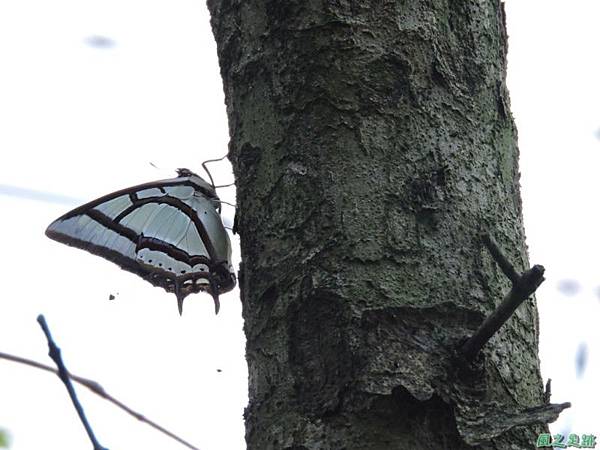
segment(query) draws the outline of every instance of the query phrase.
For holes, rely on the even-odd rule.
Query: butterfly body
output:
[[[219,214],[221,204],[214,187],[199,176],[186,169],[179,169],[177,178],[143,184],[109,194],[72,210],[51,223],[46,232],[47,236],[62,243],[82,249],[112,261],[125,270],[135,273],[154,285],[176,294],[180,313],[183,301],[188,294],[204,291],[213,296],[217,313],[219,308],[218,295],[233,289],[235,285],[235,276],[231,263],[231,244]]]

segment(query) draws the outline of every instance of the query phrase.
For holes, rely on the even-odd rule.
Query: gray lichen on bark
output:
[[[550,415],[520,413],[544,403],[537,356],[538,322],[534,299],[526,302],[491,341],[477,366],[457,369],[452,351],[493,310],[510,286],[478,238],[482,231],[490,231],[520,271],[529,267],[522,222],[516,137],[505,82],[507,44],[502,4],[495,0],[352,1],[208,0],[217,45],[230,127],[230,156],[236,177],[239,227],[243,261],[239,275],[245,325],[250,383],[246,420],[248,449],[387,449],[530,448],[545,425],[530,425],[549,420]],[[503,418],[494,426],[482,427],[482,414]]]

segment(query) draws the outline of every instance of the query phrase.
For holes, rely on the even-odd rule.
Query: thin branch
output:
[[[507,277],[513,284],[517,282],[519,278],[519,275],[512,265],[502,253],[498,246],[493,240],[489,234],[485,234],[481,236],[484,243],[492,256],[503,272]]]
[[[99,443],[86,417],[82,407],[78,399],[61,356],[60,348],[57,346],[52,337],[49,328],[43,315],[40,314],[37,319],[48,341],[49,353],[50,358],[54,361],[58,369],[58,375],[64,384],[68,392],[74,406],[93,446],[94,450],[108,450]]]
[[[106,392],[102,386],[98,382],[91,380],[69,373],[68,376],[72,380],[87,388],[99,396],[112,403],[135,418],[145,423],[173,439],[192,450],[199,450],[199,449],[146,417],[130,408]],[[44,364],[25,358],[1,352],[0,353],[0,359],[4,359],[37,368],[46,371],[58,374],[58,371],[54,368]]]
[[[547,383],[546,381],[545,389],[543,397],[545,405],[546,404],[550,404],[551,396],[551,378],[548,378]]]
[[[505,274],[512,282],[513,286],[502,302],[482,324],[479,328],[460,348],[460,352],[465,359],[469,360],[473,360],[478,353],[489,340],[502,326],[514,312],[530,295],[534,293],[539,286],[544,280],[543,275],[545,270],[543,266],[537,265],[519,275],[489,236],[486,235],[482,237],[485,243],[493,257]]]

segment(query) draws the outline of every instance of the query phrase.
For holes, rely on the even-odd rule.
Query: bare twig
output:
[[[474,359],[481,349],[488,341],[502,326],[522,303],[532,294],[543,281],[544,267],[540,265],[536,265],[519,275],[490,237],[487,234],[483,239],[490,252],[504,273],[511,281],[513,285],[511,289],[502,302],[490,316],[484,321],[476,332],[460,347],[460,351],[463,357],[468,360]]]
[[[58,375],[64,384],[68,392],[74,406],[93,446],[94,450],[108,450],[99,443],[86,417],[82,407],[78,399],[61,356],[61,352],[59,348],[53,340],[48,326],[43,315],[40,314],[37,319],[48,341],[49,353],[50,358],[54,361],[58,369]]]
[[[551,378],[548,378],[548,379],[545,386],[544,397],[543,395],[544,403],[546,404],[550,404],[551,396]]]
[[[497,245],[487,233],[481,236],[484,243],[492,256],[508,279],[514,284],[518,281],[519,275],[512,265],[502,253]]]
[[[95,381],[91,380],[69,373],[68,376],[72,380],[87,388],[99,396],[112,403],[126,412],[135,418],[145,423],[173,439],[192,450],[199,450],[199,449],[141,414],[135,411],[107,393],[101,385]],[[54,368],[49,366],[29,359],[2,352],[0,352],[0,359],[4,359],[26,365],[57,374],[59,372]]]

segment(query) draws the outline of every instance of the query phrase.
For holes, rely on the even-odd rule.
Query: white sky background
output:
[[[187,297],[182,318],[178,316],[175,297],[102,259],[46,239],[43,231],[52,220],[82,202],[130,185],[173,176],[175,167],[187,167],[200,173],[201,160],[223,156],[227,152],[228,132],[215,47],[204,2],[180,0],[165,1],[5,0],[0,3],[0,173],[0,239],[3,294],[0,303],[0,350],[51,364],[42,332],[34,318],[43,312],[71,372],[99,381],[109,393],[204,450],[244,449],[242,412],[248,398],[240,302],[237,290],[222,297],[219,317],[214,315],[212,300],[205,293]],[[600,375],[598,340],[599,297],[597,216],[600,112],[599,71],[600,3],[588,1],[509,0],[507,4],[509,36],[509,87],[520,136],[522,189],[531,262],[546,265],[547,280],[538,291],[542,332],[541,353],[543,376],[553,378],[553,402],[572,401],[573,409],[565,411],[552,430],[600,434],[596,411],[600,397],[595,381]],[[0,427],[10,430],[13,450],[90,448],[89,443],[62,384],[53,375],[0,360]],[[101,443],[111,449],[180,449],[185,448],[81,388],[76,389]],[[575,375],[575,353],[586,341],[588,361],[582,378]],[[218,185],[233,180],[228,162],[211,166]],[[93,36],[108,36],[116,45],[105,48],[92,47],[85,40]],[[17,188],[58,195],[43,198]],[[235,200],[231,189],[221,192],[223,199]],[[230,221],[234,212],[225,207],[225,214]]]

